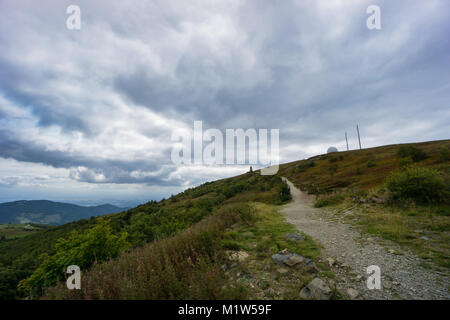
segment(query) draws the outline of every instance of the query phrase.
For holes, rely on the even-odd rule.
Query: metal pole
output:
[[[347,151],[349,151],[349,147],[348,143],[347,132],[345,132],[346,143],[347,147]]]
[[[357,127],[358,138],[359,144],[359,148],[362,149],[361,146],[360,136],[358,124]]]

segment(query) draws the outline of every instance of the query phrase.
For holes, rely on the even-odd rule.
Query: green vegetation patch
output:
[[[391,192],[392,199],[410,199],[423,203],[448,201],[449,195],[449,189],[444,180],[440,175],[438,171],[430,168],[412,167],[408,167],[403,170],[393,173],[388,177],[386,185],[387,189]]]
[[[411,158],[413,162],[419,162],[428,158],[428,156],[426,152],[421,149],[415,147],[410,145],[406,145],[408,146],[402,146],[398,149],[397,156],[400,158]]]
[[[89,270],[84,272],[82,277],[81,290],[67,290],[63,282],[47,290],[44,299],[245,299],[248,295],[246,288],[233,281],[227,279],[221,266],[227,259],[222,243],[227,228],[237,223],[247,224],[254,211],[250,205],[242,204],[234,204],[223,207],[216,212],[189,228],[169,238],[151,243],[122,254],[119,258],[101,264],[95,265]]]
[[[254,299],[299,299],[299,290],[315,277],[300,267],[279,266],[272,259],[272,255],[286,249],[290,252],[315,260],[322,276],[327,277],[333,277],[334,275],[327,266],[317,263],[320,253],[320,246],[309,237],[304,234],[305,240],[299,241],[287,240],[285,235],[299,233],[293,225],[286,222],[283,216],[278,212],[280,207],[259,203],[254,203],[257,220],[251,225],[241,223],[234,226],[225,235],[223,246],[232,252],[243,252],[249,256],[240,261],[230,260],[224,266],[228,278],[237,281],[245,287],[250,288],[248,297]],[[234,245],[229,246],[230,242]]]
[[[174,236],[214,214],[223,207],[235,204],[238,212],[242,208],[241,204],[250,201],[258,201],[264,203],[284,203],[286,194],[279,191],[284,188],[280,176],[262,176],[258,173],[254,172],[230,178],[206,183],[195,188],[188,189],[183,192],[160,201],[152,201],[121,213],[104,215],[111,229],[111,236],[120,238],[121,234],[126,233],[126,240],[130,248],[139,248]],[[72,223],[39,231],[20,239],[6,239],[0,242],[0,299],[15,299],[24,297],[32,292],[39,292],[41,286],[51,285],[54,280],[54,276],[48,277],[49,265],[63,266],[55,262],[60,260],[53,257],[62,256],[58,252],[57,243],[66,240],[72,243],[77,243],[77,239],[93,228],[98,224],[99,218],[94,218],[80,220]],[[31,275],[36,281],[24,281],[22,293],[17,291],[17,284],[24,279],[29,279]],[[242,223],[250,222],[251,215],[245,216],[246,212],[244,208],[241,214],[237,213],[242,219]],[[72,230],[77,230],[79,236],[71,237]],[[39,277],[34,271],[38,269],[42,271]],[[96,264],[102,263],[103,259],[97,259]]]

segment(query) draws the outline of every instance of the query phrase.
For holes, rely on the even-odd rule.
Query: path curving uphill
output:
[[[387,244],[390,249],[395,249],[395,253],[401,253],[401,255],[390,253],[385,246],[361,234],[346,224],[328,221],[323,217],[322,210],[313,207],[314,197],[299,190],[288,179],[284,178],[290,188],[292,196],[292,202],[284,206],[281,212],[285,216],[287,221],[295,225],[298,230],[309,236],[323,246],[323,258],[326,263],[328,258],[338,261],[331,267],[336,276],[336,284],[338,289],[345,294],[349,288],[356,289],[359,293],[356,299],[450,299],[450,284],[448,276],[433,270],[425,269],[420,265],[422,260],[414,254],[388,241],[383,240],[383,244]],[[372,265],[380,266],[381,274],[381,289],[368,290],[367,285],[367,267]],[[370,241],[361,241],[362,238]]]

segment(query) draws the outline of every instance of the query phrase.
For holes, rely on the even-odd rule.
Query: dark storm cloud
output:
[[[349,131],[354,148],[354,126],[360,124],[365,146],[448,138],[450,85],[450,55],[448,1],[378,1],[382,15],[382,30],[371,31],[366,28],[366,8],[372,1],[165,1],[130,1],[129,2],[77,1],[82,11],[82,30],[69,32],[65,27],[67,1],[20,2],[2,1],[0,16],[0,94],[10,107],[0,110],[0,157],[70,169],[72,179],[95,183],[144,183],[158,185],[181,185],[185,180],[200,181],[203,173],[180,174],[170,161],[170,133],[181,126],[192,127],[193,120],[203,120],[205,128],[280,128],[281,161],[293,160],[324,151],[331,144],[343,147],[344,131]],[[20,115],[16,108],[29,110],[29,115]]]
[[[78,154],[74,154],[66,152],[45,150],[45,146],[15,140],[9,137],[8,133],[0,131],[0,157],[7,159],[11,158],[19,161],[45,164],[57,168],[75,168],[71,173],[71,177],[78,181],[97,183],[117,183],[121,184],[130,183],[144,183],[152,185],[169,186],[176,186],[182,182],[177,179],[168,180],[167,176],[173,170],[173,166],[169,163],[164,163],[164,159],[150,159],[147,161],[136,161],[132,159],[128,161],[122,161],[113,159],[105,160],[100,160],[94,157],[88,157]],[[137,169],[143,173],[134,174]]]

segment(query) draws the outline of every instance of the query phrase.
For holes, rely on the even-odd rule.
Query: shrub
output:
[[[222,248],[224,249],[237,251],[241,249],[241,245],[236,240],[224,239],[223,239],[221,243],[222,244]]]
[[[230,198],[234,196],[235,194],[235,190],[230,186],[226,186],[225,188],[224,186],[222,193],[223,191],[223,194],[227,197],[225,198]]]
[[[376,166],[376,162],[373,160],[369,160],[367,163],[367,167],[369,168],[374,167]]]
[[[296,170],[296,172],[304,172],[308,169],[315,166],[315,162],[313,161],[309,161],[307,162],[301,163],[297,165]]]
[[[440,152],[438,160],[440,162],[448,162],[450,159],[450,150],[448,149],[441,149]]]
[[[204,209],[208,211],[208,212],[212,212],[214,204],[213,205],[213,200],[210,198],[201,198],[203,199],[199,199],[195,204],[195,207],[199,209]]]
[[[444,201],[448,196],[447,188],[444,179],[439,174],[439,172],[433,169],[414,167],[408,167],[402,171],[394,172],[388,177],[386,186],[394,199],[411,199],[420,202]]]
[[[445,205],[437,207],[436,212],[436,214],[443,216],[450,216],[450,206],[448,205],[443,206]]]
[[[226,229],[241,220],[234,205],[221,208],[216,212],[189,228],[172,237],[157,241],[121,254],[118,259],[95,265],[83,273],[80,290],[68,290],[62,282],[55,287],[47,289],[43,299],[92,299],[96,300],[105,299],[155,299],[159,300],[176,299],[202,300],[207,299],[248,299],[247,290],[237,282],[228,279],[221,267],[227,261],[222,240]]]
[[[328,162],[333,163],[338,161],[338,157],[333,157],[328,160],[330,161]]]
[[[413,162],[411,158],[410,157],[406,157],[404,158],[400,158],[398,161],[398,168],[402,170],[406,168],[411,166]]]
[[[281,203],[284,202],[291,200],[292,198],[290,191],[290,189],[286,182],[283,182],[279,187],[279,200]]]
[[[335,176],[333,175],[337,172],[338,168],[338,165],[336,164],[332,164],[334,165],[330,165],[328,169],[330,172],[331,176]]]
[[[409,157],[411,158],[413,162],[418,162],[426,159],[428,156],[423,150],[416,148],[412,146],[404,146],[400,147],[396,155],[400,158],[404,158]]]
[[[64,279],[65,270],[70,265],[75,265],[79,266],[81,270],[86,270],[95,262],[102,262],[116,257],[130,245],[126,242],[127,233],[122,233],[118,236],[112,234],[112,230],[109,224],[109,220],[99,219],[99,222],[92,228],[81,234],[74,230],[66,240],[62,238],[57,241],[55,254],[50,256],[46,254],[42,255],[43,263],[34,272],[30,277],[21,281],[18,286],[21,291],[25,293],[36,294],[41,294],[43,288],[55,285],[58,280]]]

